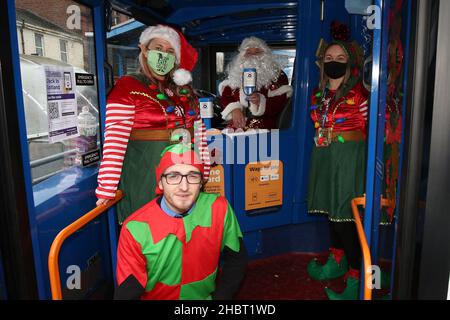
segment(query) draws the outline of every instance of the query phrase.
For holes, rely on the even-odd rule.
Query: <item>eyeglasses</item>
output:
[[[192,172],[184,175],[180,173],[176,172],[161,175],[166,179],[167,184],[172,185],[176,185],[180,184],[183,178],[186,177],[187,182],[190,184],[200,184],[202,180],[202,176],[201,173]]]

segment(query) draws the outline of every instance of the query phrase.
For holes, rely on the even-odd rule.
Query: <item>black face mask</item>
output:
[[[327,76],[332,79],[338,79],[344,76],[346,72],[347,68],[347,63],[343,63],[334,61],[332,61],[324,63],[324,71]]]

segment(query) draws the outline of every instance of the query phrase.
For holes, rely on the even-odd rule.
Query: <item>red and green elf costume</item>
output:
[[[124,221],[118,245],[117,270],[118,292],[130,292],[129,288],[140,288],[138,299],[194,299],[231,298],[239,286],[243,278],[246,262],[246,255],[240,228],[233,210],[225,198],[218,195],[201,192],[188,215],[180,218],[170,216],[161,209],[160,204],[161,198],[157,198],[142,207]],[[157,176],[174,163],[189,163],[191,158],[198,159],[192,150],[186,152],[185,147],[177,145],[167,148],[159,165],[156,169]],[[216,278],[221,253],[226,253],[221,279],[216,288]],[[181,157],[174,156],[173,152],[194,155]],[[130,297],[130,295],[116,293],[116,298]],[[201,163],[191,165],[201,168]],[[160,195],[163,190],[157,190]]]

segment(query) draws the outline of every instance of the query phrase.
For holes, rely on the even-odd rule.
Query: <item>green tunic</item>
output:
[[[333,143],[328,147],[319,147],[314,146],[312,151],[307,201],[308,205],[308,213],[316,213],[327,214],[329,219],[334,222],[341,222],[354,221],[351,208],[351,200],[356,197],[363,197],[365,188],[366,146],[365,141],[350,141],[343,143]]]
[[[155,177],[155,168],[160,161],[161,153],[169,143],[166,141],[133,141],[129,140],[127,150],[122,170],[121,179],[119,185],[119,190],[124,190],[124,198],[117,203],[117,211],[119,224],[122,224],[125,219],[131,214],[150,201],[155,197],[156,178]]]

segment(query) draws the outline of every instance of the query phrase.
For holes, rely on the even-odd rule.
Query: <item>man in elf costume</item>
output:
[[[247,255],[240,228],[233,210],[225,198],[215,194],[209,194],[201,192],[204,168],[197,153],[193,151],[189,145],[179,143],[168,147],[164,150],[159,164],[156,168],[156,192],[159,196],[139,209],[126,219],[123,225],[118,245],[117,264],[117,275],[118,287],[115,293],[115,299],[231,299],[238,290],[246,269]],[[216,285],[220,255],[223,255],[223,266],[219,281]]]

